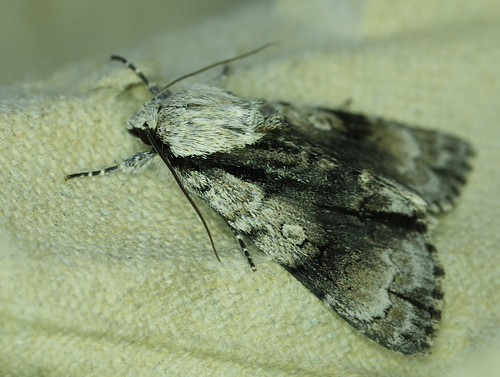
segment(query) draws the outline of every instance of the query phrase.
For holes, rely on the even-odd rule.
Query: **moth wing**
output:
[[[284,267],[313,293],[330,306],[342,317],[369,337],[388,348],[401,353],[410,354],[422,352],[429,348],[440,316],[442,268],[428,239],[425,216],[427,205],[420,197],[397,183],[351,166],[336,158],[290,128],[278,137],[267,137],[253,145],[204,158],[184,159],[179,170],[187,187],[221,215],[236,232],[245,236]]]
[[[333,150],[337,158],[359,168],[368,170],[396,181],[413,190],[426,200],[433,212],[437,212],[450,209],[470,169],[469,161],[473,153],[471,146],[466,142],[454,136],[439,132],[408,126],[395,122],[337,110],[317,108],[296,107],[281,103],[270,103],[268,109],[270,113],[278,111],[284,115],[287,123],[326,148]]]
[[[322,207],[316,210],[316,216],[326,218],[330,226],[331,236],[326,238],[327,244],[311,241],[302,243],[302,250],[308,250],[306,258],[298,257],[292,265],[281,264],[288,271],[319,298],[334,309],[339,315],[370,338],[387,348],[403,354],[412,354],[425,352],[432,347],[434,337],[440,319],[443,295],[441,286],[444,273],[433,246],[429,241],[424,229],[420,229],[416,223],[397,211],[393,211],[383,216],[384,220],[360,216],[355,216]],[[306,235],[313,234],[317,231],[315,223],[304,227]],[[384,197],[390,201],[393,193]],[[402,225],[407,220],[411,226]]]

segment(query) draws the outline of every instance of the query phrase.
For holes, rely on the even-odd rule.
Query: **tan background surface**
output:
[[[155,2],[143,3],[154,25],[149,38],[116,40],[113,48],[103,44],[77,57],[83,62],[57,70],[48,77],[0,89],[0,374],[17,376],[50,375],[132,375],[417,376],[493,374],[498,355],[500,316],[500,176],[498,168],[500,141],[500,46],[500,4],[496,1],[315,1],[283,1],[242,4],[167,30],[157,24]],[[232,72],[223,85],[241,96],[283,100],[309,105],[336,106],[351,97],[353,110],[450,132],[470,140],[477,152],[474,169],[455,210],[441,219],[434,238],[446,271],[444,317],[432,356],[411,358],[387,351],[347,325],[281,268],[256,249],[251,249],[259,271],[253,274],[230,231],[218,217],[202,206],[223,262],[217,263],[198,219],[175,185],[162,176],[163,166],[133,177],[120,174],[107,177],[64,182],[63,175],[84,169],[106,167],[142,149],[140,142],[126,133],[123,123],[149,96],[131,72],[107,60],[109,53],[125,54],[154,79],[162,83],[210,63],[246,51],[273,39],[281,45],[232,66]],[[47,20],[82,32],[69,44],[90,44],[99,37],[84,30],[93,26],[61,21],[66,15],[53,12]],[[45,57],[46,67],[38,72],[36,63],[24,66],[20,81],[43,74],[71,57],[52,59]],[[28,36],[13,32],[6,35],[9,45],[22,45]],[[214,79],[217,70],[194,80]],[[130,7],[131,14],[117,16],[129,21],[137,10]],[[145,21],[140,22],[130,27],[140,30]]]

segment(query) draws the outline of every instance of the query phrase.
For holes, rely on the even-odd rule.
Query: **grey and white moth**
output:
[[[66,178],[100,175],[117,169],[130,173],[142,171],[155,159],[162,158],[198,213],[190,195],[198,197],[222,217],[235,234],[252,267],[243,239],[245,237],[270,256],[350,324],[384,347],[403,354],[423,353],[430,350],[440,317],[443,296],[442,283],[444,272],[428,234],[428,213],[449,210],[470,168],[468,161],[472,154],[469,144],[451,135],[404,125],[394,122],[331,109],[299,107],[290,104],[242,99],[227,91],[214,86],[194,85],[176,92],[150,84],[143,74],[123,58],[113,56],[134,70],[149,88],[153,96],[127,123],[127,130],[150,147],[115,166],[98,171],[73,174]]]

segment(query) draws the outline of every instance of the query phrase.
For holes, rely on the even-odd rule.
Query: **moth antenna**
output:
[[[194,209],[204,226],[209,238],[215,255],[218,261],[221,262],[217,252],[215,246],[211,233],[206,222],[198,208],[181,182],[179,177],[173,168],[170,162],[163,152],[163,144],[159,145],[156,138],[152,133],[152,129],[147,126],[145,129],[146,134],[151,144],[158,154],[162,159],[172,174],[179,187]]]
[[[231,58],[214,63],[203,68],[188,74],[182,76],[174,80],[161,89],[156,95],[157,96],[161,95],[165,91],[170,87],[176,83],[182,80],[192,76],[196,75],[212,68],[232,62],[237,60],[242,59],[257,53],[273,45],[277,45],[277,42],[270,42],[263,45],[258,48],[251,51],[232,58]]]
[[[157,93],[159,89],[157,85],[151,83],[143,73],[133,64],[128,60],[123,57],[116,55],[112,55],[110,60],[116,60],[121,62],[127,66],[129,68],[146,84],[148,89],[153,95]]]

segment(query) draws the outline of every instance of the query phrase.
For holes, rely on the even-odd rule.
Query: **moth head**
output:
[[[269,115],[264,109],[264,104],[259,101],[246,101],[221,88],[204,85],[195,85],[173,94],[157,96],[145,103],[137,113],[128,120],[127,127],[130,133],[139,138],[147,145],[151,145],[145,130],[150,129],[160,143],[167,147],[170,152],[177,157],[204,156],[219,152],[228,152],[233,149],[245,146],[256,142],[268,133],[281,129],[285,124],[281,115]]]
[[[126,126],[129,132],[133,135],[141,139],[145,144],[150,145],[151,144],[146,135],[145,131],[147,128],[151,129],[155,131],[158,125],[158,114],[161,104],[164,99],[155,97],[144,104],[140,110],[133,116],[127,121]]]

